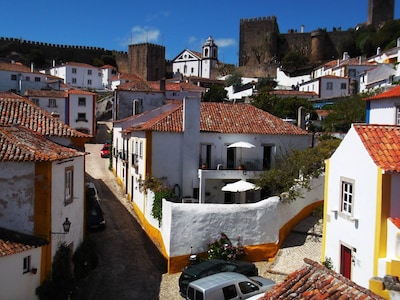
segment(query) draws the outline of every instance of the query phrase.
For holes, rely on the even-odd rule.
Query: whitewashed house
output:
[[[30,242],[27,238],[20,240],[0,234],[0,243],[17,243],[21,247],[21,243],[27,245],[26,251],[16,251],[12,253],[0,251],[0,269],[2,273],[2,298],[9,299],[36,299],[35,290],[50,274],[54,255],[61,245],[68,245],[73,253],[84,239],[84,207],[85,153],[59,145],[47,139],[42,135],[27,128],[22,125],[2,125],[0,127],[0,145],[3,150],[0,154],[1,175],[0,186],[0,197],[3,202],[0,218],[0,228],[15,231],[32,237]],[[5,288],[4,284],[9,283],[13,279],[17,280]],[[70,225],[66,232],[63,225]],[[14,293],[8,297],[5,297],[5,293]],[[39,242],[43,240],[48,242]]]
[[[2,250],[0,253],[0,275],[2,279],[0,283],[0,289],[2,292],[1,299],[36,299],[35,290],[41,283],[40,276],[43,248],[49,243],[46,239],[13,231],[0,228],[0,247]]]
[[[212,37],[210,35],[202,47],[202,53],[186,49],[177,55],[172,61],[173,73],[179,73],[186,77],[192,77],[190,76],[198,77],[211,78],[211,74],[218,62],[218,47],[215,43]]]
[[[392,277],[395,286],[400,287],[400,283],[394,279],[400,276],[400,205],[399,199],[400,193],[400,135],[398,102],[400,98],[400,86],[386,92],[367,99],[367,124],[354,124],[347,134],[338,148],[326,163],[325,199],[324,216],[324,227],[322,257],[331,259],[336,271],[360,285],[388,299],[393,292],[389,286],[383,283],[383,278]]]
[[[143,112],[162,106],[165,102],[165,95],[164,91],[158,90],[153,89],[149,83],[141,79],[138,79],[119,85],[114,94],[113,111],[113,120],[120,120],[129,117],[133,115],[137,115]]]
[[[96,134],[96,113],[97,94],[82,90],[70,89],[65,91],[43,90],[29,90],[25,92],[25,96],[27,97],[37,105],[48,112],[54,117],[58,118],[64,123],[81,132],[92,135]]]
[[[51,75],[59,77],[63,79],[64,83],[72,87],[86,89],[104,89],[103,84],[103,74],[102,69],[85,63],[71,62],[67,62],[67,63],[56,66],[51,67],[48,71]]]
[[[391,86],[395,75],[396,75],[396,70],[393,64],[379,64],[366,71],[360,75],[360,81],[359,92],[368,92],[373,91],[377,89],[385,89],[390,86]]]
[[[111,89],[111,78],[115,77],[117,74],[117,68],[113,66],[109,65],[105,65],[100,68],[102,73],[102,84],[104,89],[112,90]]]
[[[325,75],[320,77],[319,77],[303,83],[299,84],[299,91],[304,92],[312,92],[316,93],[319,99],[330,99],[339,97],[350,96],[350,78],[346,77],[342,77],[333,75]]]
[[[8,91],[23,95],[27,89],[32,89],[39,90],[47,86],[46,79],[46,75],[34,70],[33,65],[30,68],[19,63],[13,62],[0,62],[0,91]]]

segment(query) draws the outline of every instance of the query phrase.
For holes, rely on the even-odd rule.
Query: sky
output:
[[[218,46],[219,61],[238,65],[239,37],[240,19],[276,16],[280,33],[287,33],[291,28],[300,32],[303,24],[305,33],[324,27],[330,32],[334,26],[346,30],[367,21],[368,0],[274,0],[247,0],[243,1],[233,0],[219,0],[199,2],[176,0],[169,1],[163,0],[128,0],[112,1],[98,0],[94,1],[82,0],[57,1],[41,0],[0,0],[0,37],[15,38],[32,41],[55,44],[99,47],[108,50],[128,51],[128,45],[146,42],[164,46],[166,51],[166,59],[172,60],[185,49],[201,52],[201,47],[210,35]],[[400,0],[395,5],[394,19],[400,19]]]

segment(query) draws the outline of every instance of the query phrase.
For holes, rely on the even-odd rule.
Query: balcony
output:
[[[248,160],[242,164],[238,163],[234,164],[238,167],[232,168],[225,168],[226,163],[216,164],[211,168],[207,168],[207,166],[202,166],[198,171],[198,177],[201,179],[251,179],[256,177],[260,175],[264,171],[262,163],[260,160]]]

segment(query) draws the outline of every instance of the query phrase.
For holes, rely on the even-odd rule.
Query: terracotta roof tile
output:
[[[0,161],[11,161],[15,162],[28,161],[34,162],[47,161],[55,161],[84,155],[85,154],[74,149],[65,147],[57,144],[47,139],[41,135],[20,125],[9,126],[11,125],[6,125],[4,126],[0,126]]]
[[[204,132],[231,133],[253,134],[288,135],[306,135],[308,132],[281,119],[255,107],[249,104],[241,104],[201,102],[200,125],[200,130]],[[149,121],[131,128],[130,131],[135,130],[166,131],[167,132],[183,132],[183,103],[174,108]]]
[[[353,126],[360,138],[369,154],[377,166],[382,168],[385,172],[400,172],[400,126],[392,125],[377,125],[355,124]]]
[[[48,244],[48,242],[41,238],[28,235],[13,231],[2,228],[0,228],[0,257],[14,254],[29,250],[35,248]]]
[[[366,98],[362,99],[366,101],[376,100],[380,100],[394,98],[400,98],[400,86],[395,86],[397,87],[394,87],[389,90],[371,97]]]
[[[400,218],[394,218],[390,217],[389,219],[396,227],[400,229]]]
[[[290,299],[294,300],[299,299],[332,299],[368,299],[372,300],[377,299],[384,299],[370,291],[356,284],[350,280],[339,274],[326,268],[318,263],[306,258],[304,260],[305,264],[299,269],[288,275],[287,279],[283,282],[277,285],[265,293],[259,300],[282,299]]]
[[[20,124],[25,127],[37,132],[43,136],[52,137],[65,137],[90,138],[90,135],[82,133],[64,123],[59,119],[54,117],[49,113],[42,109],[26,98],[12,93],[4,92],[0,92],[0,125],[5,125]]]

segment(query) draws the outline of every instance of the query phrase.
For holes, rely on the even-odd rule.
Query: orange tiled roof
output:
[[[25,92],[25,96],[30,97],[44,97],[61,98],[65,98],[67,97],[67,93],[65,91],[51,90],[28,90]]]
[[[13,71],[18,72],[31,73],[31,69],[28,67],[20,63],[16,63],[0,62],[0,70],[7,71]]]
[[[288,95],[305,96],[317,96],[317,93],[313,92],[302,91],[294,90],[274,90],[270,92],[270,94],[277,95]]]
[[[92,136],[78,131],[62,122],[60,119],[54,117],[49,113],[42,109],[26,98],[9,92],[0,92],[0,125],[8,125],[19,124],[34,131],[35,131],[44,136],[89,138]]]
[[[0,161],[11,161],[15,162],[28,161],[32,162],[35,161],[55,161],[84,155],[84,154],[74,149],[65,147],[57,144],[47,139],[41,135],[20,125],[9,126],[0,126]]]
[[[353,126],[360,138],[369,154],[377,166],[382,168],[385,172],[400,172],[400,126],[392,125],[377,125],[355,124]]]
[[[48,244],[48,242],[44,239],[28,235],[13,231],[2,228],[0,228],[0,257],[14,254],[29,250],[35,248]]]
[[[368,98],[364,98],[363,100],[368,101],[375,100],[379,100],[393,98],[400,98],[400,86],[396,86],[387,91],[384,92]]]
[[[300,299],[366,299],[372,300],[377,299],[385,299],[358,285],[352,281],[337,273],[326,268],[322,265],[309,259],[305,258],[304,260],[305,264],[299,269],[288,275],[285,281],[268,290],[259,300],[280,299],[289,299],[293,300]]]
[[[200,130],[204,132],[232,133],[253,134],[264,134],[307,135],[307,131],[295,126],[249,104],[235,104],[227,103],[201,102],[200,125]],[[174,108],[142,124],[132,127],[129,131],[136,130],[164,131],[169,132],[183,132],[183,103]]]
[[[396,227],[400,229],[400,218],[392,218],[390,217],[389,219]]]

